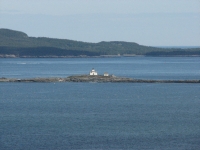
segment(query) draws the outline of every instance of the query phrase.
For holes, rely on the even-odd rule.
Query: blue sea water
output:
[[[56,76],[63,77],[72,75],[83,74],[89,74],[89,72],[93,67],[97,70],[99,74],[103,74],[105,72],[119,76],[146,79],[200,79],[200,57],[118,57],[116,58],[77,58],[57,59],[53,58],[45,59],[33,59],[35,58],[29,59],[25,58],[21,59],[22,58],[11,59],[5,58],[7,59],[0,59],[0,77],[28,78],[33,77],[52,77]]]
[[[140,149],[151,150],[196,150],[200,149],[200,84],[196,84],[140,83],[67,83],[0,83],[0,149],[10,150],[14,149],[19,150],[27,149],[32,150],[39,149],[37,150],[90,149],[131,149],[136,150]],[[105,71],[118,76],[122,76],[146,79],[200,79],[200,58],[196,57],[161,57],[157,58],[153,57],[134,57],[126,58],[122,58],[88,58],[60,59],[0,59],[0,77],[26,78],[35,77],[66,76],[78,74],[87,74],[93,66],[101,75]]]

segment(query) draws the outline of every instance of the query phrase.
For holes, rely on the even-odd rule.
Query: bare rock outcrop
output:
[[[74,75],[76,76],[71,76],[63,78],[59,77],[40,78],[32,78],[24,79],[6,78],[4,77],[0,78],[0,82],[105,82],[128,83],[200,83],[200,80],[157,80],[139,79],[127,78],[123,77],[109,76],[95,75],[97,76],[83,75]]]

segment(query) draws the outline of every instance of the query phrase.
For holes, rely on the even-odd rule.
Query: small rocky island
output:
[[[0,78],[0,82],[102,82],[123,83],[200,83],[200,80],[154,80],[140,79],[126,78],[122,77],[110,76],[97,75],[93,76],[89,75],[74,75],[76,76],[71,76],[64,78],[57,77],[41,78],[30,78],[24,79],[6,78]]]
[[[122,77],[117,77],[113,75],[109,75],[106,71],[104,74],[105,75],[98,75],[98,74],[93,68],[88,75],[77,75],[61,78],[63,77],[56,77],[38,78],[30,78],[24,79],[6,78],[4,77],[0,78],[0,82],[105,82],[128,83],[200,83],[200,80],[155,80],[141,79],[137,79]]]

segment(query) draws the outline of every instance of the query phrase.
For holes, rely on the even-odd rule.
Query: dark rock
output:
[[[200,80],[156,80],[138,79],[126,78],[122,77],[110,76],[105,76],[99,75],[95,76],[85,75],[79,75],[75,76],[71,76],[64,78],[57,77],[45,78],[38,78],[22,79],[6,78],[4,77],[0,78],[0,82],[109,82],[126,83],[200,83]]]

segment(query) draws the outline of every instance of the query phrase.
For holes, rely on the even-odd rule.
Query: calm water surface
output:
[[[32,150],[39,149],[57,150],[66,149],[132,149],[136,150],[140,149],[169,150],[195,150],[200,149],[200,84],[154,84],[122,83],[0,83],[0,149],[5,150],[20,149],[28,149]],[[199,58],[152,58],[139,57],[135,58],[129,58],[65,59],[0,59],[0,76],[8,77],[27,78],[32,77],[67,76],[77,74],[87,74],[93,66],[100,73],[107,71],[115,75],[141,78],[178,79],[199,79]]]
[[[109,74],[113,74],[117,76],[122,76],[135,78],[148,79],[200,79],[200,57],[120,57],[118,58],[87,58],[49,59],[25,59],[27,58],[21,59],[0,59],[0,77],[16,77],[14,78],[45,77],[53,76],[62,77],[80,74],[89,74],[89,72],[93,67],[97,70],[99,74],[103,74],[104,72],[108,72]]]

